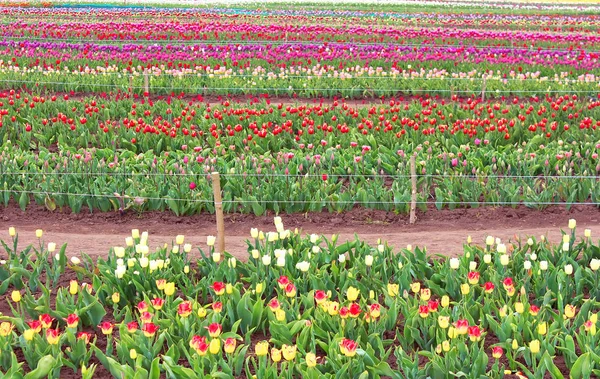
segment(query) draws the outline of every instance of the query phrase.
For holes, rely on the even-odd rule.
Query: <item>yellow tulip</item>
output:
[[[169,282],[165,284],[164,292],[166,296],[170,296],[174,294],[175,292],[175,283],[173,282]]]
[[[413,293],[419,293],[420,291],[421,286],[419,282],[414,282],[416,283],[411,283],[410,286]]]
[[[512,342],[512,348],[513,350],[517,350],[519,347],[518,343],[516,339],[513,339]]]
[[[426,301],[428,301],[429,300],[431,296],[431,292],[429,288],[424,288],[420,290],[420,294],[421,300]]]
[[[361,291],[353,287],[349,287],[347,291],[347,299],[352,302],[356,300],[358,297]]]
[[[112,295],[112,300],[114,304],[115,302],[115,304],[120,302],[120,293],[118,292],[114,292]]]
[[[78,286],[78,282],[76,280],[72,280],[70,281],[69,290],[70,294],[73,295],[77,294],[79,285]]]
[[[272,348],[271,351],[271,358],[273,361],[274,362],[280,362],[282,358],[282,354],[280,349],[274,348]]]
[[[515,309],[516,312],[520,314],[524,313],[524,304],[520,302],[516,302],[514,305]]]
[[[16,229],[13,227],[9,227],[9,235],[10,237],[14,237],[16,234]]]
[[[540,350],[540,341],[536,339],[530,342],[529,347],[532,354],[537,354]]]
[[[390,297],[394,297],[398,295],[399,293],[399,284],[395,284],[389,283],[387,286],[388,294]]]
[[[464,295],[468,295],[470,292],[470,287],[468,283],[464,283],[460,285],[461,293],[464,297]]]
[[[37,229],[35,232],[35,234],[38,239],[41,238],[42,238],[43,232],[43,230],[41,229]]]
[[[219,338],[215,338],[210,341],[209,348],[210,353],[214,355],[218,354],[220,352],[221,342]]]
[[[449,327],[449,325],[450,317],[446,316],[439,316],[438,319],[438,324],[440,328],[445,329]]]
[[[36,333],[35,330],[31,329],[28,329],[24,331],[22,335],[26,341],[31,341],[34,337]]]
[[[447,308],[449,306],[449,302],[450,302],[449,296],[445,295],[443,295],[441,300],[441,304],[443,308]]]
[[[539,323],[537,328],[538,334],[543,335],[545,335],[547,332],[547,324],[546,322],[542,322],[540,323]]]
[[[565,306],[565,310],[564,313],[567,318],[572,318],[575,316],[576,308],[575,306],[568,304]]]
[[[11,298],[13,302],[17,303],[21,301],[22,297],[19,291],[15,290],[13,290],[11,294]]]
[[[136,360],[137,356],[137,352],[134,348],[130,349],[130,357],[132,360]]]
[[[297,350],[297,346],[295,345],[288,345],[284,344],[282,347],[282,352],[285,359],[285,360],[290,361],[295,359]]]
[[[308,367],[315,367],[317,364],[317,359],[315,354],[311,352],[308,352],[306,355],[305,360]]]
[[[269,345],[268,341],[259,341],[255,346],[255,354],[258,356],[266,356],[268,353]]]
[[[280,308],[275,311],[276,320],[281,322],[286,320],[286,315],[285,311]]]
[[[442,343],[442,349],[444,352],[448,352],[450,349],[450,342],[448,340],[444,340]]]

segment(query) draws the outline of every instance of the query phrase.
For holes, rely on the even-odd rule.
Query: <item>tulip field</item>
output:
[[[34,244],[21,242],[29,232],[11,226],[0,244],[0,378],[316,378],[599,378],[600,346],[598,335],[600,244],[590,229],[578,227],[575,215],[561,226],[561,243],[537,235],[505,241],[492,235],[479,242],[466,235],[459,256],[429,255],[426,246],[390,246],[383,238],[373,245],[357,235],[350,240],[285,227],[286,215],[342,214],[360,210],[393,214],[449,212],[482,207],[548,210],[597,208],[600,204],[600,7],[587,0],[548,2],[395,0],[385,4],[312,2],[285,4],[272,1],[204,4],[187,0],[173,6],[0,2],[0,222],[14,222],[11,215],[43,210],[50,221],[58,214],[113,214],[120,218],[171,214],[179,220],[204,214],[212,219],[219,208],[229,215],[275,219],[272,230],[250,229],[242,255],[220,251],[213,235],[201,246],[191,245],[189,236],[177,235],[154,246],[146,230],[133,229],[119,246],[106,246],[103,255],[90,255],[49,239],[44,229],[36,230]],[[213,194],[217,172],[222,200]]]

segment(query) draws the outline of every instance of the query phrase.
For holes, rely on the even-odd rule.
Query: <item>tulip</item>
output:
[[[448,340],[444,340],[442,343],[442,349],[445,353],[446,352],[450,351],[450,342]]]
[[[564,242],[562,246],[562,251],[566,252],[569,251],[570,247],[570,246],[569,242]]]
[[[42,239],[43,231],[42,229],[37,229],[35,232],[35,234],[36,238],[40,239],[41,237]]]
[[[134,241],[132,237],[126,237],[125,242],[126,240],[126,246],[129,246],[130,247],[134,245]]]
[[[520,302],[516,302],[515,304],[514,302],[515,311],[520,314],[524,313],[524,304]]]
[[[52,253],[53,252],[56,250],[56,243],[50,242],[49,244],[48,242],[48,246],[47,248],[48,252]]]
[[[355,341],[343,338],[339,345],[341,353],[347,357],[353,357],[356,355],[356,351],[358,347],[358,345]]]
[[[484,285],[484,292],[490,294],[488,293],[492,293],[495,287],[493,283],[491,282],[486,282]]]
[[[349,307],[348,306],[348,310],[350,317],[355,318],[357,318],[360,314],[362,312],[359,304],[355,303],[351,303]]]
[[[513,339],[511,345],[511,346],[513,350],[517,350],[519,347],[518,343],[516,339]]]
[[[49,315],[47,314],[43,314],[39,316],[39,320],[41,323],[42,328],[46,329],[50,327],[54,319]]]
[[[573,266],[570,264],[568,264],[564,266],[564,271],[566,275],[572,275],[573,273]]]
[[[290,283],[286,286],[285,291],[286,296],[290,298],[295,296],[297,291],[295,285],[292,283]]]
[[[537,330],[538,334],[543,335],[541,336],[546,335],[547,331],[547,323],[545,322],[540,322],[537,327]]]
[[[14,327],[14,325],[9,322],[5,321],[0,323],[0,337],[6,337],[11,334]]]
[[[178,245],[182,245],[184,242],[184,237],[185,239],[184,235],[177,235],[176,238],[176,244]]]
[[[200,306],[197,312],[198,317],[202,319],[203,318],[206,316],[207,312],[206,308]]]
[[[455,270],[459,268],[460,264],[460,260],[457,258],[452,258],[449,260],[450,266],[450,268]]]
[[[174,282],[167,282],[165,286],[164,291],[163,291],[166,296],[170,296],[174,294],[175,292],[175,286]]]
[[[71,258],[71,263],[74,265],[79,265],[81,262],[79,258],[74,256],[72,257]]]
[[[269,255],[266,255],[262,256],[262,262],[264,266],[269,266],[271,263],[271,257]]]
[[[461,293],[464,296],[469,294],[470,292],[470,287],[468,283],[464,283],[460,285]]]
[[[339,303],[334,301],[333,302],[329,302],[327,311],[330,316],[336,316],[338,313],[339,315]]]
[[[576,311],[576,307],[572,305],[568,304],[565,307],[564,316],[565,314],[566,318],[573,318],[575,315]]]
[[[530,315],[535,316],[539,313],[540,308],[539,307],[535,305],[531,305],[529,309],[529,311]]]
[[[600,259],[593,258],[590,262],[590,269],[593,271],[598,271],[600,268]]]
[[[469,270],[472,271],[476,270],[477,266],[477,262],[475,261],[470,261],[469,264]]]
[[[468,325],[468,320],[464,319],[459,319],[455,324],[456,331],[458,334],[459,335],[464,335],[468,333],[469,323]]]
[[[544,271],[548,269],[548,262],[544,260],[545,261],[540,261],[540,270]]]
[[[487,236],[486,239],[486,245],[488,246],[492,246],[494,243],[494,237],[492,236]]]
[[[445,295],[443,296],[442,297],[441,304],[443,308],[447,308],[449,306],[450,300],[449,296]]]
[[[373,262],[373,257],[372,255],[368,255],[366,256],[365,257],[365,263],[367,267],[368,267],[372,266]]]
[[[129,355],[130,359],[134,360],[134,361],[136,360],[138,355],[136,349],[132,348],[131,350],[130,348]]]
[[[268,341],[259,341],[255,346],[255,352],[256,356],[266,356],[268,353],[269,345]]]
[[[275,313],[276,320],[280,322],[286,321],[286,314],[284,310],[280,308],[276,310]]]
[[[524,264],[524,270],[528,271],[529,270],[530,270],[532,266],[531,261],[525,261]]]
[[[431,290],[427,288],[422,288],[420,291],[420,296],[421,300],[426,301],[427,301],[430,299],[431,295]]]
[[[472,342],[477,342],[481,340],[482,332],[481,328],[478,326],[472,326],[468,327],[468,333],[469,337]]]
[[[483,257],[484,263],[489,264],[491,263],[491,254],[485,254]]]
[[[131,233],[131,237],[135,239],[136,239],[140,238],[140,234],[139,229],[132,229]]]
[[[226,287],[224,283],[222,282],[214,282],[212,286],[212,288],[216,295],[219,296],[223,295],[225,292]]]
[[[192,306],[190,301],[184,301],[178,305],[178,312],[179,316],[183,318],[187,318],[192,312]]]
[[[575,229],[576,225],[576,220],[574,219],[569,219],[568,224],[568,228],[572,230]]]
[[[209,344],[209,352],[213,355],[219,354],[221,346],[221,342],[220,339],[216,338],[215,338],[211,340]]]
[[[273,347],[271,350],[271,358],[275,363],[280,362],[282,358],[282,354],[281,350]]]
[[[60,334],[58,329],[47,329],[46,332],[46,339],[49,345],[57,345],[59,341],[60,337]]]
[[[235,342],[237,341],[233,338],[230,337],[226,339],[224,343],[224,349],[225,353],[230,354],[231,354],[235,351],[237,342]]]
[[[415,283],[411,283],[410,286],[413,293],[415,293],[415,294],[420,292],[421,284],[418,282],[413,282]]]
[[[387,286],[388,295],[391,297],[394,297],[398,295],[399,293],[399,284],[396,284],[388,283]]]
[[[420,305],[422,306],[419,306],[419,310],[418,312],[421,318],[427,318],[429,313],[429,310],[428,306],[424,305]]]
[[[26,329],[22,334],[24,339],[27,341],[32,341],[36,333],[36,331],[32,329]]]
[[[40,320],[35,320],[28,322],[28,326],[37,333],[39,333],[42,329],[42,324]]]
[[[540,341],[536,339],[534,340],[532,340],[529,344],[529,348],[532,354],[537,354],[540,350]]]
[[[297,346],[295,345],[289,345],[283,344],[282,346],[282,350],[283,356],[286,361],[290,361],[295,359],[297,350]]]
[[[449,327],[450,316],[438,316],[438,324],[440,328],[445,329]]]
[[[507,266],[509,263],[510,259],[508,255],[506,254],[504,254],[500,256],[500,262],[502,266]]]
[[[104,335],[108,335],[112,334],[113,330],[113,324],[107,321],[100,323],[99,327]]]
[[[16,234],[16,229],[13,227],[9,227],[9,235],[10,237],[14,237]]]
[[[155,324],[148,322],[150,323],[145,323],[142,327],[142,331],[145,337],[149,338],[154,337],[155,333],[159,330],[159,326]]]
[[[69,292],[72,296],[73,295],[77,294],[79,286],[77,281],[75,280],[71,280],[70,283],[69,288]]]
[[[139,325],[136,321],[132,321],[128,323],[127,322],[126,326],[128,333],[132,334],[136,332],[138,330],[139,326]]]
[[[347,299],[352,302],[356,300],[357,300],[358,297],[361,291],[351,286],[347,290]]]
[[[216,241],[216,237],[214,236],[207,236],[207,245],[210,247],[214,246]]]
[[[503,354],[503,350],[502,347],[496,346],[497,347],[492,347],[492,354],[493,358],[498,359],[500,359],[501,358]]]
[[[17,303],[21,301],[22,297],[19,291],[15,290],[14,289],[11,293],[11,298],[13,302]]]
[[[586,238],[590,238],[591,236],[591,230],[589,229],[585,229],[584,231],[584,235]]]
[[[66,319],[67,325],[70,328],[77,328],[79,321],[79,317],[75,314],[69,314]]]
[[[311,352],[307,352],[305,357],[305,361],[307,365],[307,367],[311,368],[316,366],[317,364],[317,358],[315,354]]]
[[[120,302],[120,293],[118,292],[114,292],[111,297],[112,300],[114,304],[116,304]]]

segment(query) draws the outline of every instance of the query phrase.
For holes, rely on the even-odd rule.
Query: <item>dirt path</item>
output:
[[[545,235],[552,241],[558,242],[561,237],[561,228],[566,231],[569,218],[577,219],[578,235],[582,236],[585,228],[591,229],[593,237],[600,237],[600,211],[592,206],[581,206],[568,211],[563,207],[555,207],[540,211],[526,209],[489,208],[434,211],[419,214],[417,225],[408,225],[407,216],[359,209],[342,214],[314,213],[303,215],[281,215],[285,226],[291,229],[297,228],[306,233],[318,233],[328,237],[337,232],[341,241],[354,239],[355,232],[363,239],[374,245],[380,238],[396,248],[402,248],[408,245],[427,247],[429,253],[436,254],[455,255],[460,253],[468,235],[472,236],[474,243],[483,244],[486,236],[491,235],[506,241],[520,237]],[[149,232],[149,244],[152,248],[173,241],[177,234],[184,234],[188,243],[205,248],[206,236],[217,233],[213,215],[202,215],[187,217],[177,217],[168,213],[149,213],[140,218],[132,214],[121,216],[113,213],[77,214],[51,213],[42,208],[32,208],[25,213],[13,206],[0,209],[0,240],[9,241],[8,228],[13,225],[19,233],[20,242],[24,244],[37,243],[35,229],[44,229],[43,242],[68,243],[67,255],[75,255],[84,252],[93,256],[105,255],[111,246],[124,246],[125,239],[133,228]],[[249,238],[250,228],[256,227],[264,231],[273,231],[272,215],[260,217],[239,215],[226,215],[226,249],[238,258],[244,259],[247,255],[245,240]],[[0,247],[0,258],[5,252]]]

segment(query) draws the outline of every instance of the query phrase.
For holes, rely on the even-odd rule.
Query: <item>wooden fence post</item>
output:
[[[410,215],[410,224],[414,224],[416,221],[416,212],[417,190],[417,183],[415,155],[413,154],[410,159],[411,180],[412,186],[411,198]]]
[[[213,193],[214,197],[215,211],[217,222],[217,252],[223,253],[225,249],[225,233],[222,202],[220,180],[220,176],[219,172],[212,172],[211,174]]]

